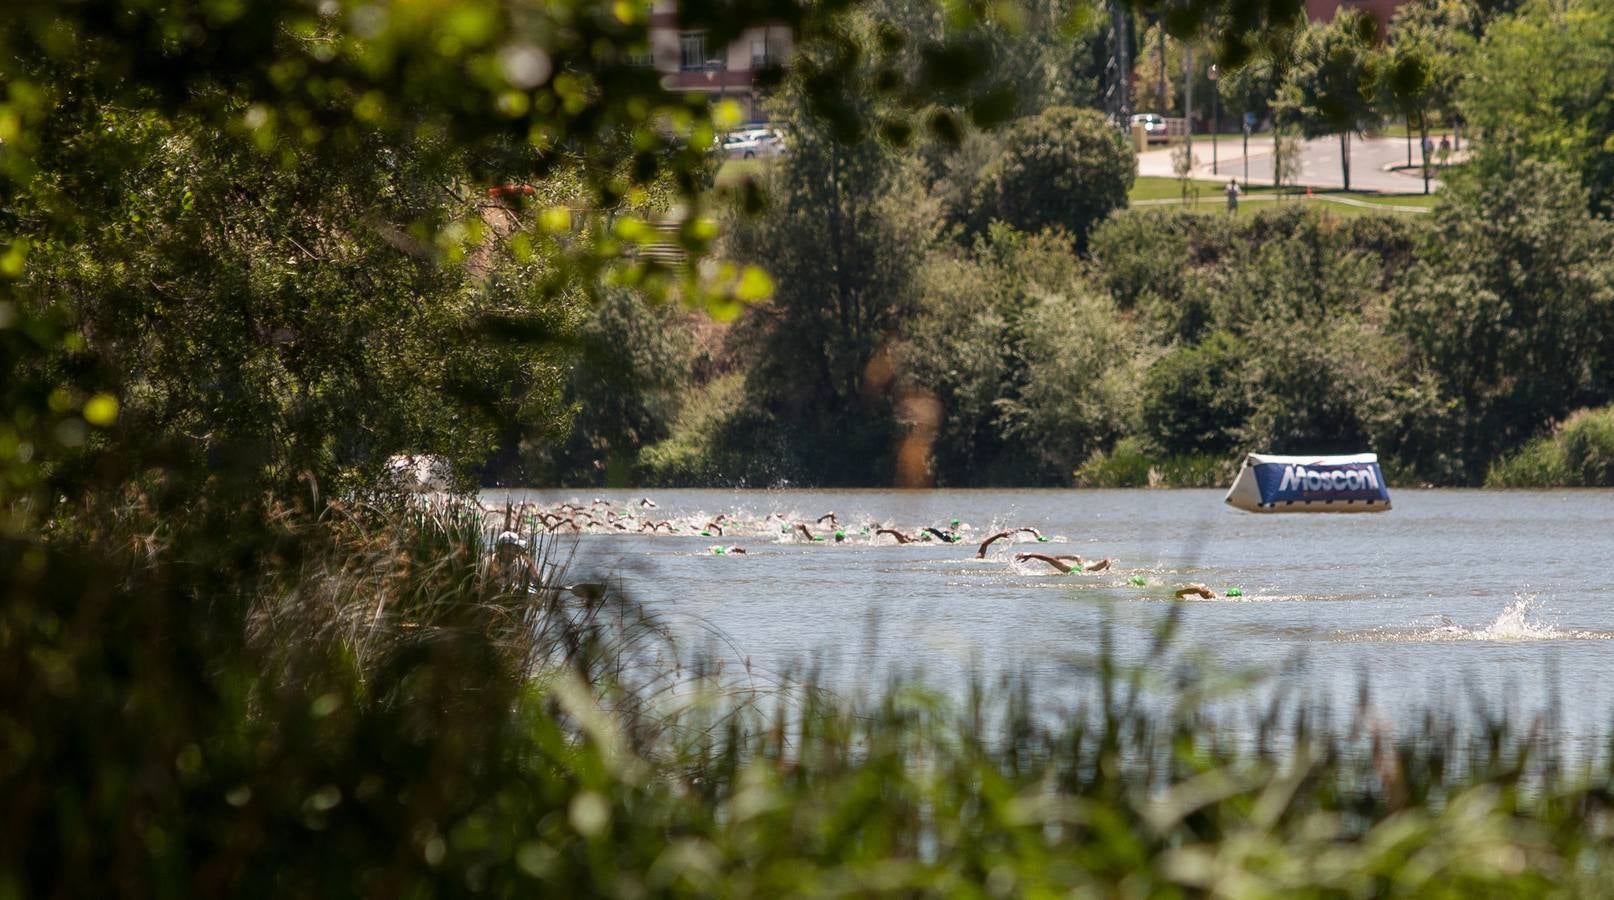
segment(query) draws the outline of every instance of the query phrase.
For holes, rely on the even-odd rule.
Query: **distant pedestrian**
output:
[[[1423,139],[1422,146],[1423,153],[1426,160],[1430,157],[1434,155],[1435,145],[1432,138],[1426,135]]]
[[[1447,166],[1452,149],[1452,145],[1448,136],[1443,135],[1440,141],[1438,153],[1439,164],[1443,167]]]
[[[1239,199],[1240,189],[1236,179],[1230,179],[1225,189],[1227,200],[1227,206],[1229,214],[1232,215],[1237,213]]]

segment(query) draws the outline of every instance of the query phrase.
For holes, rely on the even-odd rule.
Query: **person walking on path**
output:
[[[1238,206],[1240,190],[1236,179],[1231,179],[1225,189],[1228,211],[1230,215],[1236,214]]]

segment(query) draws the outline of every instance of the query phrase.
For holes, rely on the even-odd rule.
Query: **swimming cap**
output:
[[[950,525],[953,527],[957,527],[960,525],[960,521],[957,517],[950,520]]]
[[[842,530],[838,529],[834,532],[834,536],[837,541],[844,540],[847,534]]]
[[[1134,575],[1129,578],[1129,584],[1136,586],[1146,586],[1146,579],[1140,575]]]
[[[1036,539],[1037,542],[1049,542],[1049,538],[1042,536],[1037,536]]]
[[[1244,592],[1239,587],[1232,587],[1227,590],[1226,595],[1228,597],[1240,597],[1244,596]]]

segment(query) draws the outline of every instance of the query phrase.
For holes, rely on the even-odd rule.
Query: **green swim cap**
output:
[[[1226,590],[1226,597],[1241,597],[1245,595],[1241,588],[1233,587]]]
[[[700,533],[701,536],[711,536],[711,533],[707,530],[703,529]]]
[[[1049,542],[1049,538],[1042,536],[1038,536],[1036,539],[1037,542]]]
[[[1136,586],[1145,586],[1147,582],[1143,576],[1139,575],[1135,575],[1128,578],[1129,584]]]
[[[958,527],[960,525],[960,521],[957,517],[950,520],[950,525],[954,527]]]

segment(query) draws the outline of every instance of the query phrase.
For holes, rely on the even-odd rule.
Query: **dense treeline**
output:
[[[1221,483],[1244,450],[1311,452],[1377,450],[1398,479],[1437,484],[1481,484],[1495,464],[1576,410],[1613,401],[1614,233],[1606,220],[1600,149],[1606,100],[1585,60],[1609,58],[1597,37],[1614,19],[1606,3],[1587,0],[1564,10],[1529,2],[1512,12],[1424,2],[1404,6],[1383,47],[1359,17],[1290,31],[1222,83],[1233,104],[1262,93],[1280,133],[1349,135],[1392,113],[1426,134],[1431,121],[1469,121],[1473,157],[1448,172],[1446,194],[1432,217],[1337,217],[1280,204],[1247,220],[1124,210],[1133,165],[1113,130],[1095,112],[1049,105],[994,131],[971,131],[955,153],[879,135],[848,148],[809,115],[800,93],[785,92],[774,114],[795,138],[789,155],[761,176],[770,203],[761,215],[735,217],[726,251],[773,271],[779,291],[721,337],[705,332],[697,368],[686,350],[666,354],[637,439],[610,445],[619,480],[677,484],[920,484]],[[1525,103],[1497,82],[1497,63],[1530,49],[1577,68]],[[567,452],[550,459],[547,478],[565,482],[597,480],[605,453]],[[583,404],[578,422],[609,430],[610,412]],[[875,101],[851,111],[878,121]]]
[[[1216,483],[1241,452],[1380,452],[1399,478],[1443,484],[1478,484],[1491,465],[1575,410],[1614,400],[1614,226],[1592,214],[1576,175],[1547,162],[1510,165],[1483,155],[1449,185],[1444,201],[1427,220],[1384,216],[1333,217],[1294,203],[1228,222],[1189,212],[1118,211],[1088,232],[1019,230],[1003,218],[972,232],[912,175],[892,186],[868,184],[836,200],[851,209],[853,251],[814,231],[828,220],[819,205],[784,202],[756,223],[741,223],[735,250],[773,265],[781,293],[734,326],[707,377],[657,389],[663,439],[650,443],[629,477],[675,483],[891,483],[905,434],[930,429],[928,471],[941,484],[1144,483],[1151,465]],[[878,268],[845,271],[823,264],[847,251]],[[677,353],[667,351],[659,372],[693,372]],[[805,148],[779,171],[788,180],[809,152]],[[1122,476],[1115,455],[1143,460]]]

